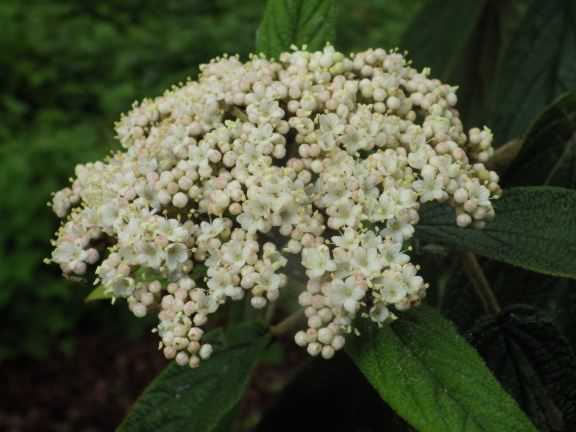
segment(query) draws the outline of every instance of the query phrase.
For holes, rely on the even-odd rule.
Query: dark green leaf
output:
[[[483,230],[456,227],[454,210],[446,205],[426,205],[421,213],[421,221],[416,227],[416,234],[419,239],[427,242],[444,244],[460,250],[468,250],[483,256],[538,272],[560,276],[576,278],[576,191],[562,188],[541,186],[506,189],[502,198],[494,202],[496,216]]]
[[[291,45],[302,46],[306,44],[309,50],[316,50],[321,49],[329,42],[333,42],[335,34],[335,5],[333,0],[268,0],[264,15],[256,36],[256,50],[270,57],[276,57],[282,52],[289,50]]]
[[[543,184],[573,188],[576,187],[576,92],[571,92],[560,97],[548,107],[536,120],[528,132],[519,153],[506,174],[506,179],[509,183],[526,185],[531,184]]]
[[[451,84],[459,87],[458,95],[459,99],[458,108],[465,124],[478,124],[485,121],[485,114],[494,77],[496,61],[510,32],[509,24],[518,14],[518,0],[491,1],[483,0],[432,0],[427,3],[405,34],[402,48],[406,48],[418,68],[431,67],[433,76]]]
[[[552,321],[538,313],[532,306],[516,305],[508,308],[496,317],[485,319],[474,328],[471,335],[471,342],[478,350],[504,386],[515,398],[520,405],[531,417],[541,431],[572,430],[576,429],[576,357],[566,338],[560,333]]]
[[[232,328],[226,332],[212,332],[211,337],[215,346],[215,351],[211,358],[203,362],[199,368],[193,369],[172,364],[165,369],[149,386],[138,400],[118,430],[120,432],[167,432],[198,431],[207,432],[215,429],[234,407],[243,394],[249,380],[250,374],[270,339],[261,325],[256,323],[247,323]]]
[[[494,120],[491,125],[499,142],[505,142],[525,132],[532,119],[559,95],[576,87],[576,5],[573,0],[557,0],[541,1],[535,0],[531,5],[510,43],[509,48],[501,59],[496,76],[497,80],[492,97]]]
[[[112,299],[113,295],[112,292],[107,292],[102,284],[93,289],[90,293],[85,299],[84,301],[88,303],[89,302],[101,300],[105,300]]]
[[[339,47],[352,48],[356,50],[361,50],[378,47],[386,49],[392,49],[396,47],[402,47],[401,41],[408,27],[416,14],[427,4],[429,0],[388,0],[384,1],[378,0],[369,0],[361,2],[357,0],[338,0],[338,12],[346,11],[338,14],[338,28],[337,41]]]
[[[411,57],[418,67],[430,67],[434,76],[444,80],[453,77],[453,73],[465,56],[465,47],[472,36],[488,0],[465,1],[461,0],[433,0],[428,2],[415,18],[405,35],[402,47],[408,50]]]
[[[434,432],[468,431],[521,432],[535,431],[529,420],[497,382],[475,350],[459,335],[451,323],[442,318],[438,312],[426,306],[421,306],[405,314],[395,322],[379,329],[373,325],[364,327],[361,336],[352,340],[349,350],[356,364],[386,402],[419,431]]]

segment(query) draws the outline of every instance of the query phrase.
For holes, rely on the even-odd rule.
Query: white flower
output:
[[[297,224],[300,218],[299,215],[299,206],[294,197],[287,193],[283,193],[274,201],[272,219],[275,226],[293,225]]]
[[[401,277],[401,275],[392,271],[385,271],[380,277],[376,278],[373,282],[379,296],[383,301],[389,304],[394,304],[404,299],[407,294],[408,290],[406,285]]]
[[[265,290],[268,291],[277,291],[285,284],[286,280],[285,276],[280,274],[275,273],[272,269],[266,269],[259,273],[257,284]]]
[[[344,226],[354,226],[358,220],[362,211],[362,207],[358,205],[354,205],[351,200],[343,198],[327,209],[327,212],[330,216],[330,221],[332,229],[338,229]]]
[[[420,195],[420,199],[422,203],[427,202],[435,200],[439,200],[443,198],[446,194],[443,190],[443,182],[441,178],[438,177],[421,180],[414,181],[412,186]]]
[[[174,219],[161,219],[158,224],[157,233],[163,236],[167,239],[171,241],[177,242],[181,242],[186,239],[188,234],[186,230],[182,227],[178,221]]]
[[[376,248],[360,247],[356,247],[350,251],[351,264],[355,270],[363,274],[364,276],[369,277],[379,273],[383,265],[383,261]]]
[[[272,60],[257,55],[242,63],[238,56],[224,56],[200,67],[199,78],[167,90],[163,95],[134,105],[115,125],[121,149],[100,161],[78,165],[70,185],[53,196],[52,209],[64,221],[56,236],[52,258],[67,276],[84,275],[91,270],[107,290],[127,299],[128,308],[137,316],[157,313],[160,347],[166,357],[194,368],[213,351],[202,339],[207,321],[227,302],[243,299],[257,309],[277,300],[283,290],[305,289],[297,296],[307,318],[308,328],[297,333],[296,341],[310,353],[327,359],[344,346],[346,335],[353,332],[357,315],[381,323],[394,318],[389,308],[406,309],[418,303],[428,287],[408,253],[422,202],[441,201],[455,208],[457,225],[479,227],[495,215],[491,199],[499,196],[498,176],[482,164],[492,155],[492,134],[488,128],[465,131],[456,108],[456,88],[430,77],[430,70],[416,71],[399,52],[373,49],[347,56],[330,46],[314,53],[295,49]],[[281,252],[288,252],[295,258],[289,262]],[[153,277],[141,277],[142,269]]]
[[[331,304],[335,306],[344,308],[348,312],[354,314],[358,308],[360,300],[365,296],[365,289],[354,276],[350,276],[346,280],[336,279],[329,286],[327,292],[327,296]]]
[[[173,270],[177,269],[179,265],[183,264],[188,258],[188,251],[185,245],[181,243],[174,243],[167,246],[165,260],[168,269]]]
[[[146,267],[154,268],[158,268],[161,264],[162,260],[165,259],[165,254],[163,250],[159,247],[151,242],[143,242],[138,246],[139,256],[139,260],[141,264]]]
[[[375,322],[380,324],[386,322],[392,315],[386,305],[380,302],[376,302],[370,310],[370,318]]]
[[[384,265],[389,266],[393,264],[405,264],[410,261],[410,257],[406,254],[402,252],[402,243],[393,241],[391,238],[387,238],[384,242],[381,247],[381,254]]]
[[[261,124],[265,124],[267,123],[275,125],[284,115],[284,111],[280,107],[279,102],[273,101],[262,100],[254,104],[252,104],[247,107],[246,112],[250,120],[256,123]]]
[[[121,297],[125,298],[132,294],[135,284],[133,279],[129,277],[119,277],[110,283],[109,288],[113,294],[113,295],[117,297]]]
[[[223,245],[221,251],[221,255],[222,261],[226,264],[230,266],[233,271],[239,271],[245,264],[250,254],[250,252],[246,246],[241,241],[233,240],[228,242]]]
[[[336,265],[331,259],[329,250],[327,246],[322,245],[314,248],[305,248],[302,252],[302,264],[307,269],[306,274],[311,278],[319,278],[327,272],[336,270]]]
[[[52,259],[56,262],[61,264],[66,263],[71,267],[73,267],[78,263],[84,261],[86,258],[86,251],[79,244],[72,242],[64,242],[59,245],[55,249],[52,254]]]
[[[205,242],[220,235],[224,231],[226,227],[225,221],[221,218],[217,218],[211,222],[202,222],[200,226],[200,233],[198,236],[198,241]]]
[[[107,204],[99,208],[99,212],[101,219],[103,227],[112,227],[115,223],[119,215],[119,209],[117,205],[110,203],[112,204]]]
[[[352,229],[345,229],[342,235],[338,236],[333,236],[331,239],[335,246],[347,249],[351,249],[358,246],[360,241],[360,237],[356,231]]]

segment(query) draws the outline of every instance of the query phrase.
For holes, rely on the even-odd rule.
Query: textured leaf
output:
[[[513,30],[511,23],[518,22],[518,16],[522,14],[521,0],[490,1],[486,0],[430,0],[415,18],[406,32],[401,47],[407,49],[417,68],[430,67],[433,76],[458,87],[458,109],[465,124],[479,124],[485,121],[485,113],[488,106],[498,58]]]
[[[510,43],[509,48],[502,58],[498,67],[497,80],[492,99],[494,110],[494,121],[490,123],[499,142],[505,142],[525,132],[533,118],[559,95],[576,87],[576,5],[573,0],[553,0],[541,1],[535,0],[531,5]]]
[[[576,188],[576,92],[571,92],[560,97],[548,107],[536,120],[527,134],[520,151],[506,174],[507,183],[526,185],[531,184],[543,184],[573,188]]]
[[[540,431],[571,430],[576,429],[576,358],[572,349],[565,337],[560,333],[552,321],[540,315],[532,306],[516,305],[508,308],[497,317],[485,319],[474,328],[471,335],[471,342],[478,350],[504,386],[538,426]]]
[[[113,296],[111,292],[106,292],[106,291],[103,285],[99,285],[93,290],[90,293],[84,300],[86,303],[94,301],[112,299]]]
[[[426,306],[421,306],[403,315],[398,321],[379,329],[372,325],[365,328],[360,336],[351,341],[349,351],[357,365],[386,402],[419,431],[430,432],[449,432],[454,431],[527,432],[536,430],[511,398],[500,386],[477,353],[457,332],[451,323],[442,318],[438,312]]]
[[[417,67],[430,67],[434,76],[444,80],[451,78],[455,70],[464,58],[466,45],[470,40],[486,6],[487,0],[464,1],[460,0],[432,0],[427,3],[415,18],[405,34],[402,47],[408,50]]]
[[[309,50],[320,50],[329,42],[333,42],[335,34],[335,5],[333,0],[268,0],[264,15],[256,36],[256,50],[274,58],[284,51],[288,51],[291,45],[302,46],[306,44]]]
[[[211,358],[201,364],[199,368],[193,369],[172,364],[165,369],[149,386],[137,401],[129,414],[119,428],[118,432],[167,432],[198,431],[207,432],[215,429],[234,407],[244,393],[251,372],[269,341],[269,337],[261,325],[254,323],[247,323],[230,329],[226,333],[213,331],[210,335],[216,350]]]
[[[419,239],[428,242],[444,244],[460,250],[468,250],[483,256],[538,272],[560,276],[576,278],[576,191],[555,187],[532,187],[512,188],[505,191],[502,198],[494,202],[496,217],[484,229],[460,228],[455,224],[454,210],[446,205],[426,205],[421,213],[421,219],[416,228],[416,234]]]

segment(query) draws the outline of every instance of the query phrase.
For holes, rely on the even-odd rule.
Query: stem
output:
[[[500,171],[505,171],[511,164],[519,153],[523,144],[523,140],[519,138],[511,140],[505,144],[495,150],[494,154],[486,164],[489,169],[494,169]]]
[[[500,306],[476,257],[473,253],[469,252],[462,253],[462,260],[464,269],[471,281],[473,286],[483,305],[484,309],[489,315],[497,315],[501,310]]]
[[[274,316],[276,309],[277,302],[275,301],[269,303],[265,313],[265,323],[268,324],[271,322]]]
[[[274,326],[270,327],[270,333],[275,336],[280,336],[284,334],[289,332],[295,328],[302,322],[304,318],[304,314],[303,310],[299,310],[286,318],[282,321]]]

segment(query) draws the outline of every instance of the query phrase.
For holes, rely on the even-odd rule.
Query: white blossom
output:
[[[374,49],[346,56],[329,46],[315,53],[295,49],[272,60],[255,54],[243,64],[237,56],[224,56],[201,66],[198,78],[173,87],[159,97],[138,103],[116,123],[116,134],[123,148],[104,160],[78,165],[71,185],[54,194],[52,208],[63,223],[56,236],[51,261],[58,264],[66,276],[94,274],[107,293],[125,299],[131,311],[139,317],[152,313],[158,314],[157,330],[163,355],[179,364],[196,367],[214,351],[203,339],[205,324],[229,301],[245,301],[258,309],[277,301],[284,289],[300,290],[298,298],[307,318],[307,328],[297,332],[294,340],[311,354],[330,359],[345,343],[358,315],[382,324],[395,318],[394,311],[416,306],[425,295],[427,285],[410,258],[411,244],[422,203],[442,202],[455,208],[457,226],[480,228],[495,215],[491,201],[501,194],[497,174],[483,166],[493,153],[491,131],[487,128],[465,131],[456,108],[456,89],[430,77],[430,69],[414,70],[399,52]]]
[[[330,284],[327,290],[327,297],[330,303],[334,306],[342,308],[349,313],[354,314],[358,308],[360,300],[364,297],[366,291],[356,277],[350,276],[346,280],[336,279]]]

